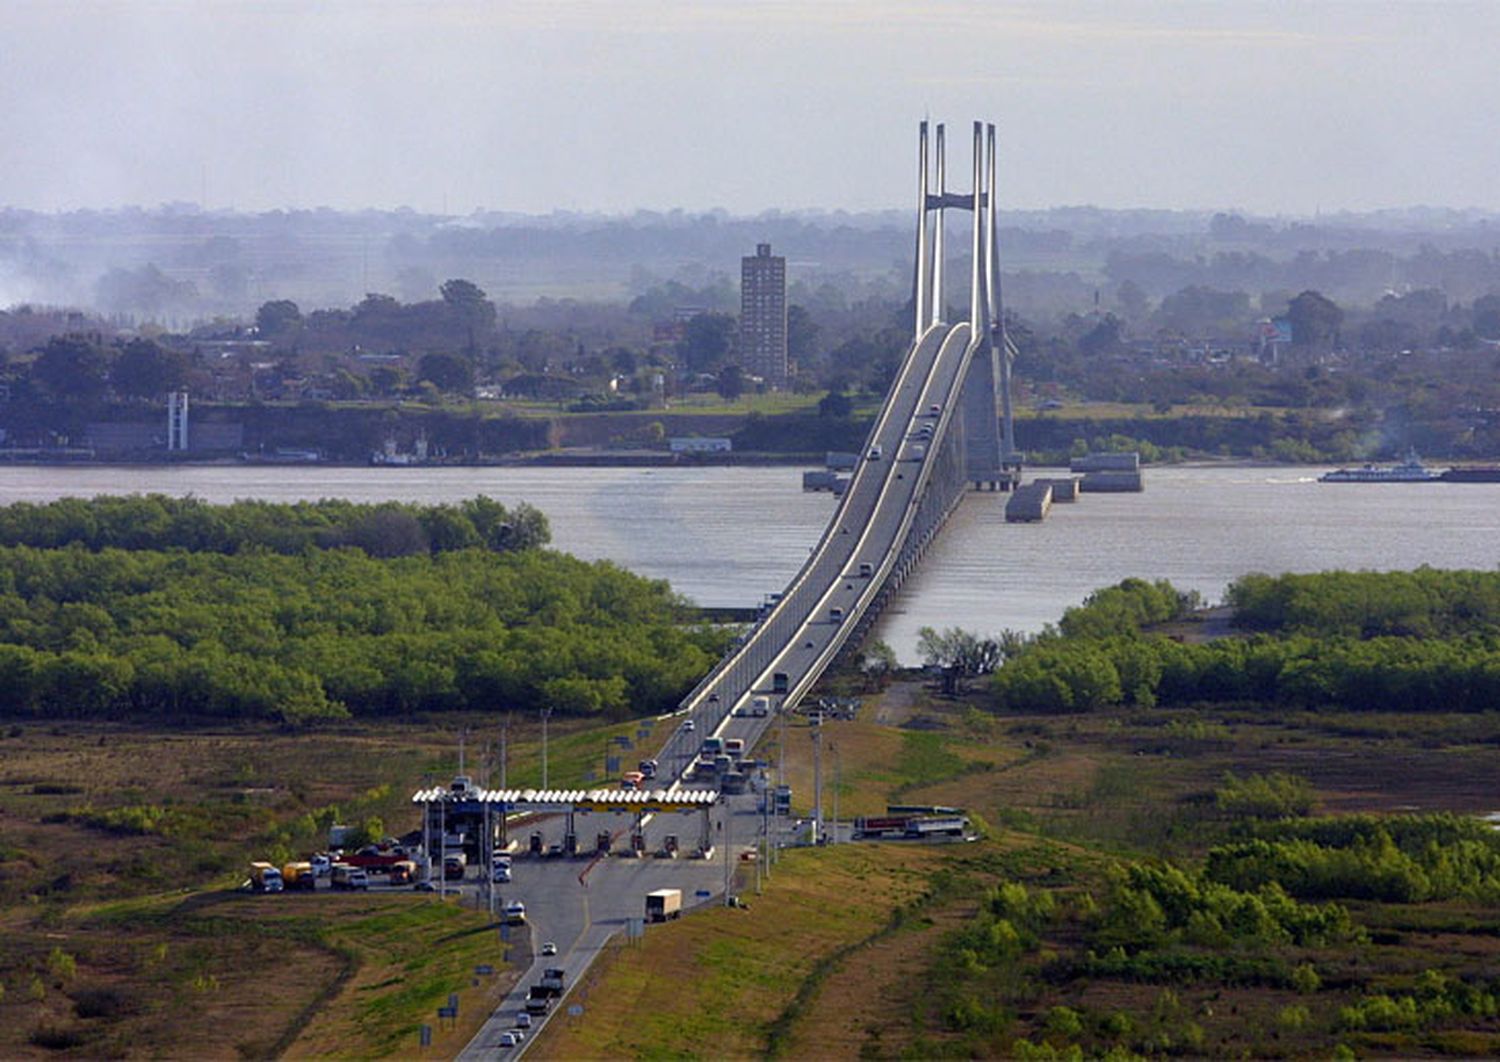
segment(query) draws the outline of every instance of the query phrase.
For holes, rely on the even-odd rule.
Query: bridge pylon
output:
[[[925,119],[919,126],[919,202],[914,275],[914,334],[917,338],[942,321],[946,310],[944,281],[946,210],[968,211],[971,215],[969,309],[972,349],[960,401],[963,427],[960,447],[964,462],[963,478],[980,489],[1008,489],[1019,481],[1022,459],[1015,446],[1010,372],[1016,349],[1005,332],[1000,292],[996,181],[996,127],[992,124],[973,122],[972,193],[950,192],[947,187],[945,126],[939,122],[935,129],[935,150],[929,158],[929,127]]]

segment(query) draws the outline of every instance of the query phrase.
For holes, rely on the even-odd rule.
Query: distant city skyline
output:
[[[47,210],[196,201],[207,208],[410,208],[429,213],[674,210],[903,209],[914,199],[915,124],[928,115],[962,132],[977,118],[1000,126],[1000,197],[1008,210],[1087,204],[1108,208],[1231,209],[1276,216],[1419,206],[1500,209],[1500,139],[1493,135],[1500,5],[1489,0],[1007,2],[884,0],[775,0],[759,4],[586,0],[416,3],[405,0],[195,0],[14,0],[0,7],[0,36],[8,45],[0,72],[0,134],[7,148],[0,206]],[[967,172],[962,149],[949,157],[956,186]]]

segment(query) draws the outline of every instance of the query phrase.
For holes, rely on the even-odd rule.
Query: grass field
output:
[[[70,1049],[91,1056],[233,1057],[415,1054],[417,1025],[434,1025],[433,1057],[448,1057],[472,1032],[510,977],[496,932],[483,915],[418,895],[370,898],[331,894],[258,896],[235,891],[253,858],[278,862],[322,848],[327,825],[338,822],[400,834],[419,825],[409,794],[423,784],[441,784],[458,771],[458,733],[468,728],[466,770],[497,783],[500,723],[492,716],[426,722],[348,724],[303,734],[249,727],[170,731],[85,723],[10,724],[0,729],[0,989],[0,1058]],[[555,719],[549,737],[549,779],[554,786],[578,786],[602,775],[605,744],[617,734],[634,738],[637,724],[594,729]],[[536,786],[541,777],[539,721],[526,718],[510,728],[510,784]],[[452,992],[461,996],[460,1022],[451,1031],[439,1028],[435,1013]],[[473,971],[486,963],[498,972],[480,976]]]
[[[909,686],[868,700],[857,721],[823,724],[825,814],[837,787],[843,816],[880,812],[887,802],[964,806],[992,829],[989,839],[970,845],[857,844],[789,853],[749,912],[713,909],[650,932],[640,944],[619,946],[583,985],[584,1014],[549,1030],[536,1046],[537,1057],[676,1057],[900,1058],[1009,1056],[1021,1040],[1058,1052],[1077,1042],[1149,1055],[1326,1057],[1341,1045],[1365,1054],[1491,1054],[1500,1049],[1500,1025],[1491,1017],[1431,1030],[1349,1030],[1339,1015],[1371,993],[1414,991],[1421,974],[1480,984],[1500,969],[1500,913],[1458,901],[1412,904],[1350,903],[1364,943],[1316,948],[1278,947],[1230,953],[1246,970],[1316,969],[1324,982],[1313,995],[1272,984],[1205,981],[1181,984],[1048,974],[1082,959],[1082,927],[1065,919],[1046,931],[1037,951],[1010,969],[955,977],[948,940],[975,919],[985,890],[1009,881],[1070,896],[1108,892],[1108,868],[1120,860],[1168,857],[1193,863],[1217,827],[1211,794],[1227,773],[1287,771],[1309,780],[1321,812],[1448,810],[1469,814],[1494,811],[1500,721],[1491,716],[1414,717],[1391,713],[1268,713],[1258,710],[1117,712],[1078,716],[986,716],[970,701],[944,701]],[[810,726],[788,725],[786,771],[799,815],[809,811],[812,780]],[[775,765],[781,734],[773,728],[759,751]]]

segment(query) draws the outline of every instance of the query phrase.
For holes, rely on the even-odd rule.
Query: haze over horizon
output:
[[[18,0],[0,8],[0,35],[12,45],[0,70],[9,165],[0,180],[0,206],[50,211],[183,201],[213,209],[396,208],[445,213],[724,209],[739,216],[774,209],[902,210],[913,197],[916,122],[925,116],[950,123],[952,185],[967,183],[967,123],[978,118],[1000,125],[1000,192],[1009,210],[1076,204],[1296,215],[1418,206],[1500,209],[1500,140],[1492,135],[1500,6],[1489,2],[1247,2],[912,3],[905,0],[691,4],[665,0],[414,4],[410,2],[49,2]]]

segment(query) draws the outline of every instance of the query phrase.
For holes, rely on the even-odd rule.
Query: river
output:
[[[1131,576],[1163,578],[1216,602],[1232,579],[1246,572],[1314,571],[1334,568],[1390,570],[1423,566],[1495,569],[1500,563],[1500,484],[1318,484],[1319,468],[1182,466],[1147,469],[1147,490],[1140,494],[1084,494],[1077,503],[1057,505],[1041,524],[1005,524],[1003,494],[970,494],[876,628],[906,663],[914,663],[918,628],[958,626],[981,633],[1039,630],[1093,590]],[[483,493],[507,504],[528,501],[549,515],[555,548],[589,559],[607,559],[648,577],[668,579],[685,596],[703,605],[752,605],[790,580],[817,539],[835,504],[831,496],[800,491],[801,469],[790,467],[720,467],[681,469],[573,468],[374,468],[295,466],[0,466],[0,504],[102,494],[157,492],[223,502],[244,498],[283,501],[337,497],[361,501],[452,502]]]

